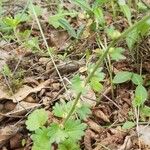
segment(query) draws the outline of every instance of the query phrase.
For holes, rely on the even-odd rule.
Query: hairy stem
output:
[[[105,58],[106,58],[110,48],[115,46],[118,42],[128,35],[131,31],[137,27],[142,23],[148,20],[149,18],[150,20],[150,15],[148,12],[148,15],[147,15],[142,19],[133,25],[131,26],[126,30],[117,38],[112,41],[106,49],[102,56],[99,58],[96,64],[96,65],[93,70],[88,76],[85,82],[84,87],[86,87],[86,86],[89,82],[93,76],[96,71],[100,66],[103,62]],[[77,96],[71,109],[64,121],[63,124],[65,124],[71,116],[73,113],[80,98],[82,94],[82,92],[79,92],[77,95]]]

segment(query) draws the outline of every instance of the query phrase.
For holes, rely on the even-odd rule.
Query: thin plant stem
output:
[[[66,91],[67,91],[67,88],[61,75],[55,62],[52,54],[51,53],[50,49],[47,42],[45,37],[40,23],[34,8],[31,0],[30,4],[31,2],[31,7],[34,15],[37,23],[42,36],[44,42],[47,49],[49,55],[55,68],[58,75]]]
[[[107,54],[107,59],[105,59],[105,61],[108,71],[110,78],[111,90],[112,98],[114,101],[114,88],[112,74],[112,69],[111,60],[109,54]],[[101,40],[100,39],[98,34],[98,42],[97,40],[98,44],[98,45],[100,49],[100,46],[104,49],[102,50],[106,50],[107,46],[107,42],[105,39],[105,46],[103,45]],[[99,44],[100,44],[100,45],[99,46]]]
[[[112,0],[111,3],[111,5],[113,13],[113,17],[115,20],[116,16],[116,11],[115,4],[114,0]]]
[[[103,62],[105,58],[106,58],[110,48],[113,47],[121,40],[125,37],[134,29],[142,23],[148,20],[149,18],[150,20],[150,14],[147,15],[142,19],[130,27],[126,30],[117,38],[112,41],[108,46],[102,56],[101,55],[97,62],[93,70],[88,76],[84,84],[84,88],[83,86],[84,89],[89,82],[93,76],[96,71]],[[71,109],[68,114],[63,123],[64,124],[66,123],[73,113],[75,109],[78,102],[79,101],[82,94],[82,92],[80,92],[76,95],[78,96],[76,97],[73,105]]]

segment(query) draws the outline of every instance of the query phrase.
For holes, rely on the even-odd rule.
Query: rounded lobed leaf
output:
[[[47,121],[48,120],[48,116],[47,112],[43,109],[38,109],[34,111],[28,116],[28,118],[26,122],[27,129],[30,131],[34,131],[38,129],[44,125]]]

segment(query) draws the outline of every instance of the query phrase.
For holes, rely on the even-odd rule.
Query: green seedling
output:
[[[2,72],[2,73],[6,80],[8,80],[7,85],[9,87],[7,87],[10,93],[11,94],[12,94],[18,90],[22,85],[22,80],[24,75],[24,71],[22,70],[20,70],[16,71],[13,75],[13,73],[10,69],[8,65],[4,65]]]

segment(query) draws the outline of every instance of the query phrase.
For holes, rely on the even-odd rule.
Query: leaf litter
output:
[[[56,101],[60,101],[60,99],[68,99],[68,98],[62,84],[50,59],[47,55],[43,56],[33,52],[24,52],[24,49],[18,48],[18,45],[13,42],[10,47],[5,45],[3,49],[14,47],[13,52],[16,54],[23,54],[22,60],[17,67],[18,71],[21,67],[25,72],[23,79],[23,84],[15,92],[10,94],[5,84],[6,80],[1,76],[0,99],[1,104],[0,107],[0,118],[1,122],[0,127],[0,148],[7,149],[15,149],[20,148],[31,149],[31,145],[32,143],[30,137],[24,126],[24,122],[20,124],[20,119],[24,121],[27,114],[35,109],[43,106],[49,112],[50,122],[57,122],[61,121],[52,114],[51,113],[51,109],[54,105]],[[104,149],[119,150],[138,149],[139,144],[138,139],[141,143],[141,149],[148,150],[150,146],[149,139],[149,126],[139,126],[139,131],[140,137],[136,134],[135,129],[123,130],[122,126],[125,121],[133,117],[133,115],[128,113],[132,110],[133,85],[129,83],[125,83],[124,85],[120,85],[115,88],[115,105],[112,101],[111,89],[107,92],[103,91],[104,95],[102,97],[100,93],[95,92],[91,89],[88,89],[87,93],[81,97],[81,101],[90,103],[92,113],[88,119],[83,121],[89,126],[85,132],[84,139],[81,140],[81,146],[88,150],[99,150]],[[60,31],[49,26],[47,26],[46,22],[48,14],[48,8],[45,8],[43,14],[46,16],[42,16],[44,21],[42,22],[49,47],[53,47],[54,53],[61,56],[61,57],[56,59],[55,61],[62,76],[66,78],[66,79],[71,78],[72,74],[79,72],[82,67],[86,66],[86,61],[82,61],[82,57],[85,53],[84,49],[91,49],[93,54],[96,46],[95,41],[95,34],[90,33],[89,25],[87,25],[80,42],[74,43],[66,31]],[[115,74],[119,71],[136,71],[137,68],[128,61],[128,56],[127,59],[113,63],[113,73]],[[8,53],[2,50],[2,62],[0,59],[0,65],[9,64],[8,65],[13,72],[19,60],[15,61],[9,57]],[[114,24],[120,31],[128,26],[126,20],[122,19],[122,15],[117,18],[121,21]],[[86,22],[82,17],[77,20],[70,18],[69,22],[75,27]],[[33,32],[34,36],[39,36],[40,34],[37,26],[33,24]],[[149,73],[149,63],[145,62],[143,64],[143,70]],[[63,55],[66,49],[68,50],[69,56],[72,60],[64,59]],[[71,3],[64,3],[66,9],[73,9],[74,5]],[[109,24],[113,23],[113,19],[108,14],[107,19],[107,23]],[[37,0],[38,5],[42,6],[43,2]],[[31,26],[30,22],[28,25],[26,24],[20,28]],[[74,92],[69,91],[70,95],[74,97]],[[40,44],[41,48],[45,47],[42,41]],[[25,144],[20,143],[17,141],[22,141],[25,139]],[[93,58],[88,58],[95,62],[96,56]],[[108,83],[108,75],[104,81],[104,82]],[[85,76],[86,76],[86,71],[80,72]],[[78,122],[74,122],[75,126],[78,126]],[[61,130],[55,133],[58,134],[62,133]],[[63,132],[62,138],[67,135]],[[54,6],[51,10],[56,11]],[[1,65],[0,70],[3,69]],[[14,12],[13,8],[10,9]],[[17,55],[13,56],[18,58]],[[18,9],[16,5],[15,9]],[[16,126],[16,124],[21,126]]]

